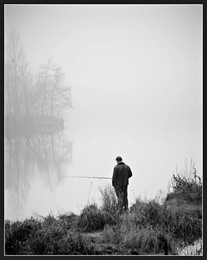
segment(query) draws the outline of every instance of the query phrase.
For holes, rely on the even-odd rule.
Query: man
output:
[[[112,181],[112,186],[114,187],[118,201],[118,212],[121,213],[123,212],[123,208],[126,212],[128,210],[128,206],[127,189],[128,184],[129,184],[128,180],[131,176],[132,178],[132,173],[130,167],[123,162],[122,163],[122,158],[119,156],[117,156],[116,159],[117,165],[114,167]]]

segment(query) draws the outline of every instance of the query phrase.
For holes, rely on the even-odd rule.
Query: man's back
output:
[[[132,173],[130,167],[123,162],[119,162],[114,168],[112,180],[112,185],[115,187],[122,187],[128,185],[128,180],[132,175]]]

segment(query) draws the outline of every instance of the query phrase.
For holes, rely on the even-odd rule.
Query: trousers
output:
[[[122,213],[124,209],[125,211],[128,210],[128,198],[127,189],[127,185],[125,186],[119,187],[115,187],[115,190],[118,201],[118,212],[121,213]]]

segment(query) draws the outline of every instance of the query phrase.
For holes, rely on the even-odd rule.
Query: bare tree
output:
[[[29,98],[28,83],[31,75],[28,69],[28,63],[26,62],[24,50],[21,42],[19,33],[14,27],[9,34],[6,46],[5,65],[5,86],[6,92],[5,90],[6,95],[5,99],[6,105],[6,112],[10,114],[15,114],[13,115],[18,116],[22,113],[26,113],[28,111],[29,103]]]
[[[61,67],[59,67],[50,60],[47,61],[47,62],[41,65],[37,75],[36,90],[39,94],[39,99],[41,103],[41,114],[53,116],[58,114],[59,116],[59,112],[63,107],[66,109],[72,106],[71,103],[71,87],[66,86],[64,82],[65,76],[63,72]]]
[[[19,117],[30,116],[36,114],[53,117],[59,115],[61,110],[71,107],[71,87],[66,86],[64,82],[65,75],[62,71],[62,68],[56,65],[50,60],[42,64],[36,74],[34,76],[29,69],[29,66],[26,60],[24,51],[19,34],[15,28],[13,28],[8,37],[6,46],[5,69],[5,92],[6,114],[13,116],[17,121]]]

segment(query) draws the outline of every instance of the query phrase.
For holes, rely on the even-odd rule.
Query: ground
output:
[[[140,254],[135,250],[133,249],[129,249],[121,247],[118,245],[112,243],[108,243],[104,240],[103,235],[103,231],[95,231],[97,232],[93,232],[83,233],[84,236],[92,239],[92,241],[94,244],[95,249],[98,255],[136,255]],[[154,253],[149,255],[164,255],[164,253],[162,254],[158,254]],[[144,255],[148,255],[145,253],[141,254]]]

